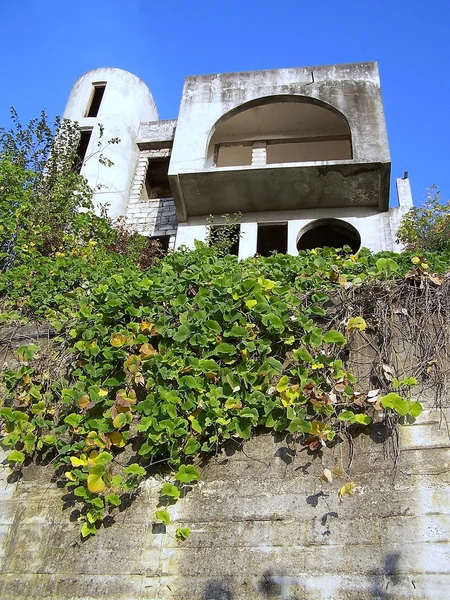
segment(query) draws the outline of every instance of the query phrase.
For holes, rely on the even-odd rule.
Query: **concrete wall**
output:
[[[173,525],[165,535],[152,523],[162,478],[150,478],[143,484],[137,499],[118,513],[113,526],[100,530],[95,538],[82,542],[72,505],[64,500],[64,491],[52,483],[53,466],[27,466],[20,481],[8,483],[8,467],[0,471],[0,597],[4,600],[52,599],[57,600],[262,600],[448,600],[450,593],[450,509],[448,501],[450,442],[445,422],[450,416],[448,408],[433,410],[434,398],[431,390],[420,398],[427,408],[415,424],[400,428],[402,452],[397,470],[386,455],[387,431],[379,424],[355,440],[355,455],[351,478],[358,486],[354,497],[339,501],[337,491],[345,480],[336,479],[330,486],[321,480],[323,468],[346,467],[349,447],[342,443],[314,457],[289,438],[261,433],[241,447],[233,441],[201,466],[202,480],[181,500],[168,509],[175,525],[191,527],[191,536],[184,544],[173,539]],[[366,344],[354,348],[356,361],[361,361],[361,349],[370,352]]]
[[[302,231],[307,225],[318,219],[327,218],[341,219],[356,228],[361,237],[361,247],[367,247],[374,252],[385,250],[400,251],[401,247],[396,242],[396,229],[404,210],[399,208],[393,208],[386,212],[382,213],[369,209],[352,209],[319,209],[313,210],[248,213],[241,216],[241,237],[239,247],[239,258],[244,259],[252,256],[256,253],[257,241],[258,223],[288,223],[288,244],[287,253],[294,256],[298,256],[297,243]],[[206,219],[201,217],[197,218],[193,217],[189,219],[187,223],[180,223],[178,227],[175,248],[185,245],[193,249],[195,240],[205,241],[206,235]],[[218,214],[213,221],[219,225],[223,220]]]
[[[171,174],[205,170],[207,150],[216,122],[226,114],[247,102],[272,95],[301,95],[322,101],[337,109],[347,118],[352,135],[354,160],[358,162],[390,162],[390,156],[381,97],[379,76],[376,63],[359,63],[353,64],[249,72],[194,76],[186,78],[175,136],[171,168]]]
[[[141,121],[156,121],[158,117],[157,109],[151,94],[145,83],[129,72],[113,68],[100,68],[88,72],[78,79],[71,91],[63,116],[79,123],[80,129],[92,129],[92,135],[86,157],[92,156],[83,167],[82,172],[95,192],[94,202],[110,205],[107,213],[114,218],[125,214],[138,154],[137,139]],[[93,84],[101,82],[107,84],[97,117],[85,117],[93,89]],[[102,165],[98,162],[99,148],[98,149],[99,134],[98,123],[104,126],[103,144],[115,136],[120,139],[120,144],[109,146],[103,154],[114,162],[114,166],[110,167]]]

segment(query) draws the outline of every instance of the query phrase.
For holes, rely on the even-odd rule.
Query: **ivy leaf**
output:
[[[188,325],[182,324],[178,329],[174,335],[173,338],[175,341],[180,343],[185,341],[189,336],[190,334],[190,329]]]
[[[120,506],[121,502],[121,501],[118,495],[114,493],[110,494],[105,497],[106,502],[114,506]]]
[[[348,483],[341,487],[339,491],[339,498],[342,502],[342,498],[346,495],[353,496],[356,488],[356,484],[353,482],[348,482]]]
[[[110,432],[107,436],[110,440],[112,444],[113,445],[120,448],[124,447],[126,443],[126,441],[122,433],[121,433],[117,431]]]
[[[185,541],[189,536],[190,534],[190,529],[188,528],[177,528],[175,534],[177,539]]]
[[[84,538],[89,536],[90,535],[95,535],[97,530],[95,524],[87,522],[84,522],[81,528],[81,534]]]
[[[289,378],[285,375],[283,376],[282,376],[277,384],[276,389],[278,392],[282,392],[286,390],[288,388],[289,382]]]
[[[414,418],[416,418],[422,414],[423,410],[423,408],[420,402],[414,401],[416,402],[411,402],[409,410],[410,415]]]
[[[350,318],[347,325],[347,329],[348,331],[355,330],[355,329],[361,331],[365,330],[367,326],[366,321],[361,317],[354,317]]]
[[[185,455],[191,455],[195,453],[199,449],[201,445],[194,437],[190,437],[187,441],[183,451]]]
[[[127,422],[127,418],[126,413],[119,413],[113,420],[113,426],[117,429],[121,429]]]
[[[219,323],[215,320],[208,320],[206,321],[205,322],[205,326],[212,331],[219,334],[221,333],[222,329]]]
[[[312,363],[314,360],[310,353],[304,348],[300,348],[293,351],[293,356],[295,360],[301,360],[308,363]]]
[[[69,414],[64,420],[64,422],[73,428],[76,429],[80,424],[83,419],[83,415],[79,415],[74,413]]]
[[[324,334],[323,340],[327,343],[332,343],[336,344],[340,346],[344,346],[347,342],[346,337],[336,330],[333,329]]]
[[[200,473],[194,466],[190,465],[181,465],[175,476],[177,480],[183,483],[189,483],[196,480],[200,477]]]
[[[15,450],[9,454],[7,458],[10,463],[22,464],[24,462],[25,458],[25,454],[19,451]]]
[[[111,338],[110,344],[114,347],[118,348],[123,346],[127,341],[127,336],[123,334],[117,333]]]
[[[40,350],[39,346],[32,344],[29,345],[21,346],[17,349],[15,353],[21,361],[25,362],[29,362],[33,360],[35,354]]]
[[[139,465],[135,463],[133,463],[124,469],[125,474],[134,476],[138,476],[142,477],[146,474],[146,470],[142,467]]]
[[[155,515],[156,519],[162,522],[165,526],[169,525],[171,520],[170,513],[166,510],[163,509],[161,510],[156,511]]]
[[[172,498],[176,501],[180,496],[180,489],[176,486],[170,483],[166,482],[167,483],[164,483],[161,489],[161,495],[166,496]]]
[[[382,407],[387,409],[391,409],[398,413],[399,415],[404,416],[409,413],[409,402],[396,393],[392,392],[385,396],[380,399]]]
[[[92,493],[101,493],[106,489],[106,485],[102,478],[105,474],[104,465],[97,465],[91,468],[89,473],[87,482],[88,490]]]
[[[236,348],[232,345],[227,343],[222,343],[215,347],[215,353],[219,355],[220,356],[232,356],[236,354],[237,352]]]

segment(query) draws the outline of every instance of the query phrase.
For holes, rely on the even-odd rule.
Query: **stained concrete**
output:
[[[415,424],[402,426],[400,433],[402,451],[397,469],[386,452],[393,440],[380,422],[356,437],[351,474],[327,484],[321,478],[324,468],[347,467],[350,447],[343,442],[314,456],[290,437],[261,432],[243,445],[233,441],[200,464],[201,481],[169,509],[172,521],[165,534],[154,521],[164,474],[151,477],[142,484],[136,499],[116,513],[114,524],[101,529],[94,538],[82,541],[79,532],[78,513],[61,487],[52,482],[53,466],[29,465],[23,469],[23,477],[12,483],[5,459],[0,474],[0,597],[5,600],[51,599],[56,600],[251,600],[268,598],[282,600],[377,600],[447,600],[450,594],[450,506],[448,502],[450,441],[446,424],[450,410],[433,408],[435,400],[432,388],[419,396],[426,409]],[[373,349],[361,340],[352,349],[350,360],[365,361],[360,381],[369,376]],[[338,499],[338,489],[350,479],[357,485],[355,496]],[[191,527],[191,535],[184,543],[174,539],[175,526]],[[399,354],[394,366],[400,375],[405,367]],[[36,329],[28,327],[22,333],[31,339]]]

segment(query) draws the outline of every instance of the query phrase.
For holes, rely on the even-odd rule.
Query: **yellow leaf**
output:
[[[289,396],[288,390],[281,392],[280,396],[283,406],[286,407],[291,406],[293,403],[293,398],[290,394]]]
[[[324,367],[324,364],[322,363],[314,363],[311,368],[314,370],[320,369]]]
[[[339,491],[339,495],[340,501],[346,495],[353,496],[356,488],[356,484],[353,482],[348,482],[348,483],[341,487]]]
[[[411,260],[412,263],[417,264],[421,262],[419,257],[415,256],[417,257],[413,257]]]
[[[367,325],[365,321],[362,317],[353,317],[349,319],[347,326],[347,330],[351,330],[356,329],[360,331],[362,331],[366,329]]]
[[[125,438],[124,437],[120,432],[116,431],[109,433],[108,435],[109,439],[110,439],[112,444],[115,446],[120,448],[125,446],[126,442]]]
[[[257,301],[253,299],[250,299],[245,302],[246,307],[250,310],[257,304]]]
[[[333,475],[340,477],[343,477],[345,474],[342,468],[338,467],[335,467],[331,469]]]
[[[99,397],[106,397],[108,393],[108,391],[104,389],[100,389],[98,393]]]
[[[244,362],[246,362],[248,360],[249,356],[249,351],[246,349],[242,350],[241,351],[241,356]]]
[[[105,443],[101,438],[98,432],[94,431],[90,431],[86,437],[85,442],[87,446],[91,446],[95,445],[101,448],[105,448],[106,444]]]
[[[127,337],[126,335],[117,333],[111,338],[111,342],[110,342],[113,347],[119,347],[123,346],[126,342],[127,341]]]
[[[157,354],[157,352],[153,346],[149,343],[144,343],[140,348],[140,352],[145,356],[152,356],[156,354]]]
[[[143,321],[142,323],[141,321],[140,327],[141,331],[145,333],[150,333],[152,330],[154,326],[154,323],[145,321]]]
[[[88,395],[86,394],[80,398],[78,402],[78,406],[82,409],[86,408],[90,402],[90,399]]]
[[[100,474],[99,474],[95,473],[89,473],[87,482],[88,490],[92,493],[101,493],[105,490],[106,486]]]
[[[230,409],[238,409],[242,408],[242,403],[239,398],[233,398],[231,397],[226,400],[225,404],[225,408]]]
[[[68,471],[69,472],[65,472],[65,477],[71,481],[76,481],[76,477],[75,476],[72,472]]]
[[[79,467],[86,466],[88,463],[84,454],[82,454],[80,458],[74,457],[70,457],[70,460],[73,467]]]
[[[98,452],[97,450],[93,450],[89,455],[88,459],[88,463],[90,466],[94,466],[95,464],[96,459],[98,456]]]

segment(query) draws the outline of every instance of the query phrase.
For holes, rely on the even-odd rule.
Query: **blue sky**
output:
[[[63,113],[67,97],[74,82],[85,71],[101,66],[111,66],[126,69],[141,77],[151,89],[162,119],[176,118],[185,75],[378,60],[380,70],[394,176],[402,176],[405,170],[409,171],[416,204],[423,202],[429,185],[436,183],[447,200],[450,196],[449,150],[450,130],[450,1],[391,0],[387,2],[337,1],[305,2],[301,0],[216,1],[90,0],[0,0],[0,43],[1,47],[0,126],[8,125],[8,106],[17,108],[22,121],[27,121],[44,109],[52,116]]]

